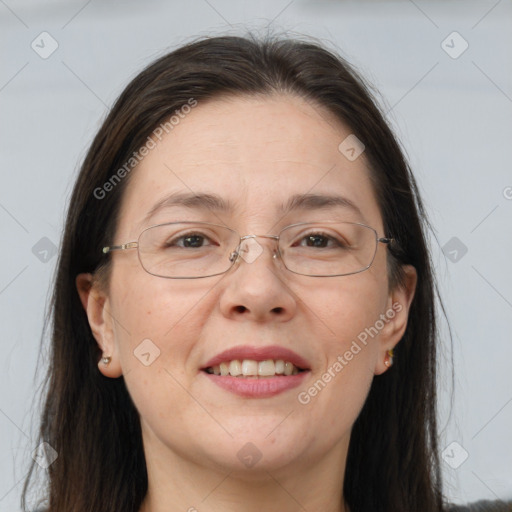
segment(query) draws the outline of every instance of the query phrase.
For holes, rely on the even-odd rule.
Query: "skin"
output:
[[[389,290],[385,246],[380,243],[372,266],[364,272],[343,277],[315,278],[289,273],[278,259],[272,259],[273,240],[257,239],[264,251],[252,264],[242,261],[222,276],[193,280],[162,279],[143,271],[135,250],[112,253],[113,263],[108,290],[102,289],[89,273],[77,276],[77,287],[93,333],[104,354],[113,357],[109,366],[99,362],[99,371],[114,379],[123,374],[130,394],[140,414],[150,487],[140,512],[262,510],[286,512],[300,510],[346,511],[341,492],[351,429],[365,401],[373,378],[387,371],[386,354],[403,336],[416,284],[415,268],[405,267],[407,278],[403,288]],[[348,221],[367,223],[384,237],[382,219],[370,182],[364,154],[351,163],[337,148],[352,131],[322,109],[294,96],[278,95],[270,97],[233,97],[201,103],[139,163],[126,190],[114,245],[136,240],[142,229],[151,225],[187,218],[225,224],[242,234],[277,234],[281,228],[296,222],[324,220],[334,215]],[[270,398],[241,398],[212,384],[199,369],[218,352],[239,345],[267,346],[277,344],[292,349],[310,362],[311,373],[303,385]],[[308,389],[347,350],[360,333],[397,303],[403,307],[306,406],[297,401],[298,393]],[[178,206],[162,210],[147,222],[142,220],[151,207],[170,192],[216,193],[233,204],[232,211],[215,212]],[[342,209],[291,212],[283,217],[278,207],[294,194],[341,194],[357,204],[364,218]],[[132,352],[147,337],[160,349],[160,355],[150,366],[144,366]],[[249,441],[263,456],[253,467],[245,467],[236,454]]]

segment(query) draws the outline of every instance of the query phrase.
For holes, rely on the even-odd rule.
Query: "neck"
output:
[[[342,439],[336,446],[317,460],[298,460],[293,463],[293,467],[282,467],[259,464],[248,471],[242,471],[238,468],[214,468],[199,464],[175,453],[163,446],[145,442],[145,452],[148,474],[148,492],[139,512],[205,512],[221,510],[225,512],[239,511],[256,512],[263,510],[270,512],[293,512],[309,510],[321,510],[325,512],[350,512],[344,502],[342,492],[347,451],[349,439]]]

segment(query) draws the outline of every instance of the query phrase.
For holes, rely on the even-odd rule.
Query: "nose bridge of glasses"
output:
[[[279,241],[279,236],[275,235],[257,235],[251,234],[240,237],[240,242],[238,248],[230,256],[230,260],[234,262],[234,258],[240,257],[248,263],[253,263],[263,252],[263,246],[257,242],[256,238],[265,238],[273,240],[277,242]],[[273,253],[272,252],[273,258],[277,258],[277,248],[274,248]]]
[[[275,235],[258,235],[251,234],[247,235],[240,237],[240,241],[242,242],[246,240],[260,238],[266,238],[271,239],[277,241],[279,240],[279,236]]]

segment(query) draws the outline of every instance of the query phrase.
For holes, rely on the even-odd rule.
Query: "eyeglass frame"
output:
[[[251,234],[242,236],[235,230],[223,225],[205,222],[185,221],[174,221],[154,225],[143,229],[138,236],[137,240],[118,245],[104,246],[102,250],[103,255],[109,254],[114,251],[122,251],[136,248],[139,261],[144,271],[153,276],[165,279],[199,279],[226,274],[236,263],[240,258],[240,248],[244,240],[259,238],[265,238],[277,241],[277,250],[273,255],[274,260],[279,255],[283,265],[288,271],[297,275],[302,275],[308,277],[340,277],[357,274],[365,271],[369,269],[373,263],[378,249],[378,244],[382,243],[391,249],[391,244],[396,244],[396,239],[392,237],[379,237],[377,231],[372,227],[362,223],[342,221],[327,221],[331,223],[350,224],[361,226],[370,229],[375,235],[376,244],[374,253],[370,262],[367,266],[360,270],[353,272],[341,274],[317,275],[299,273],[288,268],[279,249],[279,242],[282,232],[290,228],[297,226],[313,224],[322,224],[319,222],[305,222],[297,223],[286,226],[280,231],[278,235],[257,235]],[[230,253],[229,258],[231,264],[225,271],[203,276],[185,276],[173,277],[154,274],[148,271],[144,266],[141,259],[139,248],[139,242],[143,233],[153,228],[173,224],[202,224],[220,227],[231,231],[239,236],[239,242],[234,251]]]

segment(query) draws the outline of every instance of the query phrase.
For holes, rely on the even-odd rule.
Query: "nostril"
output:
[[[282,314],[284,311],[285,310],[281,307],[276,307],[271,310],[272,312],[278,314]]]
[[[248,310],[247,309],[245,306],[241,305],[237,306],[233,309],[238,313],[243,313]]]

